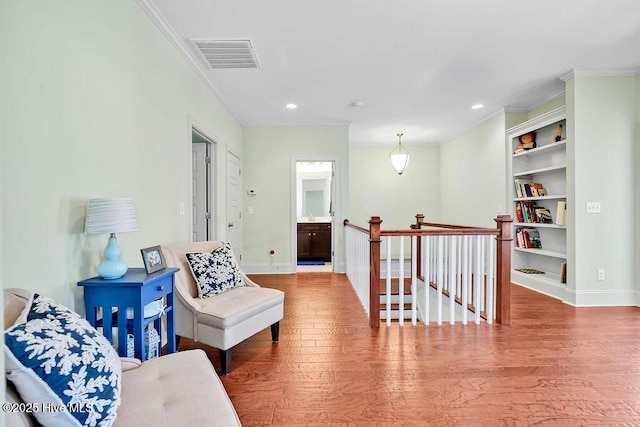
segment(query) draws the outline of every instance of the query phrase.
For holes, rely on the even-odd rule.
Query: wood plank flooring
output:
[[[285,315],[280,327],[280,342],[272,345],[269,328],[234,348],[231,373],[222,380],[244,426],[523,426],[527,425],[570,426],[589,425],[640,426],[640,308],[576,308],[518,286],[512,287],[512,324],[508,326],[494,325],[393,326],[375,330],[368,327],[366,315],[345,276],[331,273],[302,273],[295,275],[258,275],[251,277],[262,285],[285,290]],[[204,348],[218,371],[220,367],[219,351],[184,338],[179,349]]]

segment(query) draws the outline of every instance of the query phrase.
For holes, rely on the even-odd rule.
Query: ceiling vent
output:
[[[250,40],[246,39],[223,40],[213,39],[189,39],[189,42],[194,46],[201,56],[201,57],[212,69],[231,68],[260,68],[254,49]]]

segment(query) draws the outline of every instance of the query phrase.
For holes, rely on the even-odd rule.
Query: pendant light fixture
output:
[[[396,172],[401,176],[408,164],[409,160],[409,153],[406,148],[402,146],[401,138],[403,135],[403,133],[398,133],[397,135],[399,139],[397,147],[395,147],[389,155],[391,160],[392,165]]]

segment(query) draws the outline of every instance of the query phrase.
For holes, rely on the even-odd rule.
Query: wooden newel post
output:
[[[369,222],[370,226],[369,232],[370,234],[370,275],[369,318],[370,327],[375,328],[380,328],[380,242],[380,225],[383,221],[378,217],[371,217]]]
[[[511,264],[511,226],[513,219],[508,215],[499,215],[495,220],[500,233],[497,237],[496,284],[496,323],[506,325],[510,324],[510,308]]]
[[[410,229],[415,229],[420,230],[422,226],[424,219],[424,214],[416,214],[416,223],[411,225],[410,224]],[[417,244],[416,253],[416,260],[422,260],[421,249],[421,244],[422,240],[420,236],[416,240]],[[423,279],[422,270],[422,263],[417,261],[417,267],[416,271],[417,277]]]

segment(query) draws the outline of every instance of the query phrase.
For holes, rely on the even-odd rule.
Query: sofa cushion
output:
[[[197,283],[200,298],[204,299],[234,288],[244,286],[241,273],[235,261],[230,244],[226,243],[225,245],[215,249],[211,252],[199,253],[186,253],[185,255],[190,267],[192,273]]]
[[[222,329],[229,328],[270,308],[283,303],[284,299],[284,293],[276,289],[257,287],[243,287],[231,290],[218,295],[214,298],[210,298],[202,301],[202,305],[198,311],[198,322]]]
[[[240,422],[229,398],[220,380],[213,367],[202,350],[189,350],[167,355],[144,362],[140,367],[123,373],[122,398],[123,404],[118,411],[118,417],[113,427],[142,425],[155,426],[193,426],[216,425],[228,427],[239,426]]]
[[[33,294],[16,323],[5,331],[5,364],[6,376],[15,386],[22,399],[27,403],[38,405],[38,410],[34,415],[42,425],[91,425],[110,426],[115,419],[120,400],[121,364],[116,351],[104,337],[74,312],[44,296]],[[59,411],[50,411],[53,407]]]

